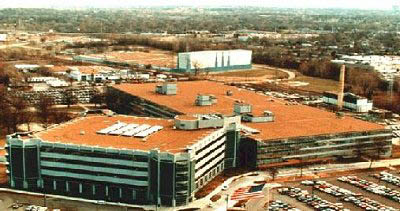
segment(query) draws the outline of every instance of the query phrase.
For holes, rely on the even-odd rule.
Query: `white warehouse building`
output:
[[[209,70],[212,71],[219,71],[239,69],[251,69],[252,51],[248,50],[237,49],[235,50],[223,50],[207,51],[187,52],[178,54],[177,66],[177,70],[181,72],[190,72],[195,70],[196,68]]]
[[[343,107],[351,110],[356,112],[360,112],[363,113],[372,110],[373,106],[373,102],[368,100],[369,99],[353,94],[354,93],[350,93],[346,92],[348,93],[344,93],[343,102]],[[337,102],[338,97],[336,93],[328,92],[324,92],[323,97],[323,102],[328,104],[337,105],[338,101]]]

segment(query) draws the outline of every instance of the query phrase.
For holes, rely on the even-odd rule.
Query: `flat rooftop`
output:
[[[95,65],[91,66],[71,66],[67,68],[69,69],[73,68],[79,70],[81,74],[98,74],[102,71],[116,71],[116,69],[106,66],[100,66]]]
[[[218,83],[209,81],[193,81],[189,82],[177,82],[177,95],[163,95],[155,93],[155,88],[157,84],[153,83],[141,84],[120,84],[113,87],[117,89],[132,95],[140,97],[160,105],[168,107],[186,114],[196,114],[219,113],[227,115],[232,115],[235,101],[241,101],[252,105],[254,115],[261,116],[265,110],[272,111],[275,115],[275,121],[264,123],[243,123],[246,125],[260,131],[260,133],[254,135],[254,138],[264,140],[299,137],[304,136],[311,136],[327,134],[334,134],[350,132],[357,132],[379,130],[385,129],[381,125],[360,120],[347,116],[342,119],[337,118],[335,113],[304,105],[287,105],[287,101],[263,95],[264,94]],[[217,99],[217,103],[210,106],[197,106],[194,104],[197,94],[213,94]],[[232,91],[232,96],[226,96],[228,90]]]
[[[174,120],[161,119],[118,115],[113,117],[103,116],[93,116],[83,117],[47,130],[35,134],[33,135],[47,142],[57,142],[67,144],[71,144],[91,146],[96,146],[106,148],[126,149],[146,151],[157,148],[162,152],[166,152],[175,153],[184,152],[186,147],[195,143],[200,139],[217,130],[215,129],[204,129],[196,131],[191,131],[177,130],[173,128],[174,124]],[[112,135],[104,135],[96,133],[98,131],[108,127],[118,122],[118,121],[126,123],[145,124],[153,126],[158,125],[164,127],[159,131],[151,134],[145,138],[128,137]],[[84,134],[80,133],[84,130]]]

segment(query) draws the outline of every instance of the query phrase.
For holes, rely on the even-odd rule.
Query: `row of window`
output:
[[[208,173],[209,173],[211,172],[209,170],[215,168],[217,166],[222,162],[224,162],[225,159],[220,159],[222,160],[218,162],[212,166],[207,169],[210,169],[207,171],[206,171],[199,176],[196,180],[197,180],[202,177]],[[225,151],[222,151],[213,158],[208,160],[208,161],[199,168],[199,170],[203,168],[205,166],[212,162],[221,155],[225,153]]]
[[[127,179],[131,179],[143,181],[148,181],[148,177],[146,176],[145,176],[125,175],[112,173],[100,172],[96,172],[85,170],[80,169],[76,169],[57,167],[46,167],[42,166],[41,169],[44,170],[51,170],[61,172],[65,172],[79,174],[84,174],[98,176],[105,176],[119,178]]]
[[[147,191],[147,189],[141,186],[137,186],[130,184],[125,184],[123,185],[110,182],[99,182],[76,178],[72,177],[64,176],[51,176],[43,175],[42,179],[43,178],[45,180],[50,180],[58,182],[56,183],[75,182],[85,184],[96,185],[109,186],[113,186],[127,188],[131,188],[136,190],[137,191]]]
[[[341,135],[333,136],[327,135],[329,136],[321,136],[302,138],[286,140],[279,140],[262,143],[259,147],[268,147],[276,145],[285,145],[285,146],[293,144],[303,144],[313,142],[317,142],[324,141],[324,140],[328,141],[331,139],[341,139],[345,138],[352,139],[359,139],[357,140],[366,139],[371,139],[369,138],[378,139],[380,138],[371,137],[367,137],[361,138],[358,137],[365,136],[372,136],[381,133],[385,131],[372,131],[368,132],[362,132],[342,134]],[[390,134],[387,135],[389,136],[383,137],[379,137],[385,139],[390,138]]]
[[[198,155],[199,154],[206,149],[212,146],[212,144],[209,144],[205,146],[200,149],[201,150],[196,151],[195,155]],[[225,134],[212,141],[213,143],[214,141],[214,143],[219,141],[220,140],[225,137]]]
[[[200,158],[196,160],[196,164],[201,162],[201,161],[205,159],[211,154],[225,145],[225,142],[223,142],[220,144],[212,150],[211,150],[205,154]],[[198,169],[199,169],[203,167],[204,165],[204,164],[199,168],[195,168]]]
[[[202,174],[199,178],[196,179],[196,189],[201,187],[207,183],[207,181],[208,181],[215,176],[220,172],[223,170],[222,162],[218,162],[218,163],[211,167],[212,170]]]
[[[42,157],[41,160],[44,161],[59,162],[69,164],[75,164],[88,166],[99,167],[112,168],[119,169],[123,169],[139,171],[148,171],[148,168],[142,167],[138,167],[121,165],[110,163],[89,162],[86,161],[76,160],[52,158]]]
[[[116,159],[133,161],[142,162],[148,162],[148,156],[142,155],[128,155],[122,154],[108,153],[96,151],[92,151],[80,150],[79,151],[68,148],[60,148],[54,147],[56,148],[44,146],[42,147],[41,148],[41,152],[47,152],[65,154],[78,155],[88,157],[105,158]]]
[[[333,145],[329,148],[318,148],[316,149],[311,147],[308,149],[302,148],[302,150],[296,149],[289,149],[291,148],[285,149],[275,150],[269,149],[259,150],[258,153],[264,155],[270,155],[272,156],[278,154],[283,155],[302,154],[314,153],[323,151],[342,150],[346,150],[354,148],[356,148],[375,147],[378,142],[368,143],[362,142],[356,145],[347,145],[343,146],[339,145]],[[378,146],[381,147],[383,146]]]

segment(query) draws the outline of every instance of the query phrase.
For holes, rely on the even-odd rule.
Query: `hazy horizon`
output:
[[[55,1],[45,0],[14,0],[1,3],[0,8],[122,8],[145,7],[176,6],[211,7],[224,7],[231,6],[235,7],[242,6],[270,7],[287,8],[332,8],[355,9],[367,9],[390,10],[393,5],[400,5],[400,0],[351,0],[353,1],[345,0],[248,0],[244,2],[240,0],[204,0],[200,2],[195,0],[170,0],[166,3],[165,0],[150,0],[151,2],[143,0],[137,0],[133,1],[129,0],[122,0],[104,1],[100,2],[97,0],[59,0]]]

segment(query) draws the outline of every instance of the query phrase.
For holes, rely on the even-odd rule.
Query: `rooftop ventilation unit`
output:
[[[219,114],[200,114],[202,115],[186,116],[178,116],[175,120],[175,126],[177,129],[184,130],[192,130],[208,128],[219,128],[224,126],[224,123],[226,118],[223,116]]]
[[[336,112],[336,117],[339,119],[343,119],[345,116],[344,112]]]
[[[266,110],[264,112],[264,117],[274,116],[273,112]]]
[[[249,122],[259,123],[262,122],[273,122],[275,119],[273,112],[266,110],[263,112],[262,116],[257,116],[252,113],[252,107],[250,104],[246,104],[242,102],[236,102],[234,105],[234,113],[237,115],[241,115],[241,117],[242,121]]]
[[[198,94],[195,101],[195,105],[200,106],[209,106],[217,103],[217,98],[213,95],[208,95]]]
[[[157,85],[156,87],[156,91],[155,89],[156,93],[157,93],[165,95],[176,95],[177,93],[177,84],[173,83],[164,83],[161,85]]]
[[[250,104],[246,104],[242,102],[236,102],[234,105],[234,113],[238,115],[242,114],[251,113],[252,113],[252,106]]]

